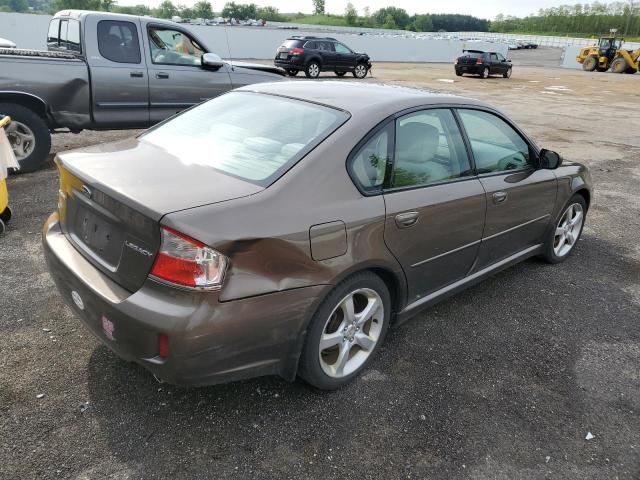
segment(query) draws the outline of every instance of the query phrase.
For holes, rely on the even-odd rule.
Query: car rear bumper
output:
[[[44,251],[50,273],[62,296],[89,330],[103,343],[123,359],[141,364],[162,381],[180,385],[207,385],[263,375],[277,374],[289,380],[294,379],[301,342],[301,337],[318,299],[325,295],[326,285],[284,291],[232,301],[219,302],[218,292],[201,292],[183,291],[148,280],[137,292],[131,293],[116,284],[89,263],[72,245],[61,232],[57,214],[53,214],[44,225],[43,234]],[[158,340],[160,333],[169,337],[169,355],[165,358],[159,357]]]
[[[484,68],[484,65],[481,65],[473,64],[471,65],[457,65],[456,64],[455,69],[457,73],[476,74],[480,74]]]
[[[279,58],[274,59],[274,66],[282,68],[286,70],[293,69],[302,69],[303,65],[301,58],[297,56],[293,56],[290,60],[281,59],[277,59]]]

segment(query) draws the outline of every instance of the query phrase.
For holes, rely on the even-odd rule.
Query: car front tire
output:
[[[32,172],[36,170],[44,164],[48,158],[51,147],[51,139],[48,126],[43,118],[33,111],[21,105],[13,104],[0,103],[0,114],[11,116],[12,122],[5,130],[20,166],[20,171],[24,173]]]
[[[314,78],[314,79],[319,77],[321,69],[320,70],[320,65],[317,61],[313,61],[308,63],[305,69],[305,74],[307,78]]]
[[[363,79],[367,76],[368,70],[367,66],[363,63],[358,63],[360,64],[357,64],[353,72],[354,77],[359,79]]]
[[[503,75],[504,78],[510,78],[512,74],[512,68],[509,68]]]
[[[299,376],[314,387],[324,390],[336,389],[348,383],[368,366],[384,340],[391,317],[391,299],[389,291],[383,280],[372,272],[362,272],[349,277],[336,286],[323,301],[310,321],[299,366]]]
[[[553,264],[564,262],[573,251],[581,236],[587,211],[586,201],[582,195],[574,194],[570,199],[562,210],[559,216],[555,221],[547,236],[541,256],[546,262]]]

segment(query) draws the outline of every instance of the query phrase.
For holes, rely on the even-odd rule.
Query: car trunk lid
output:
[[[60,154],[56,160],[60,171],[60,195],[59,208],[62,231],[82,255],[105,274],[132,293],[141,287],[151,269],[160,244],[159,220],[166,214],[211,203],[216,203],[253,194],[264,188],[226,175],[210,167],[185,164],[182,160],[151,144],[133,139],[127,141]]]

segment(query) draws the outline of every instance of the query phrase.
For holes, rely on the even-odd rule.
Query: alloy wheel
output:
[[[320,69],[318,64],[317,63],[313,63],[309,65],[308,70],[309,75],[313,78],[314,78],[318,77],[320,73]]]
[[[564,257],[571,251],[578,239],[581,231],[584,220],[584,211],[582,205],[575,203],[568,206],[558,222],[555,232],[553,247],[555,255],[559,257]]]
[[[9,126],[5,128],[5,131],[10,144],[18,161],[28,157],[34,150],[36,144],[35,135],[31,129],[23,123],[13,120]]]
[[[355,68],[355,76],[358,78],[365,78],[367,74],[367,69],[365,65],[363,64],[358,64]]]
[[[333,378],[341,378],[349,375],[361,367],[376,347],[383,330],[384,316],[384,307],[380,295],[374,290],[367,288],[360,288],[350,293],[342,299],[334,309],[325,323],[319,342],[318,353],[321,367],[325,374]]]

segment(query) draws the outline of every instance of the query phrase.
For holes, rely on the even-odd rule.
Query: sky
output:
[[[478,0],[450,0],[446,2],[426,0],[395,0],[391,2],[387,0],[351,0],[361,15],[365,6],[369,6],[371,12],[383,7],[392,6],[403,8],[410,14],[421,13],[452,13],[467,14],[482,18],[492,19],[499,14],[519,16],[524,16],[535,13],[541,8],[546,8],[563,4],[576,3],[572,0],[490,0],[486,1]],[[278,8],[280,12],[285,13],[299,12],[312,13],[312,0],[234,0],[238,3],[254,3],[260,6],[270,5]],[[325,10],[329,13],[343,14],[348,0],[325,0]],[[151,7],[157,7],[163,0],[118,0],[118,5],[128,5],[145,4]],[[220,11],[227,0],[210,0],[215,11]],[[172,0],[176,4],[192,5],[198,0]]]

